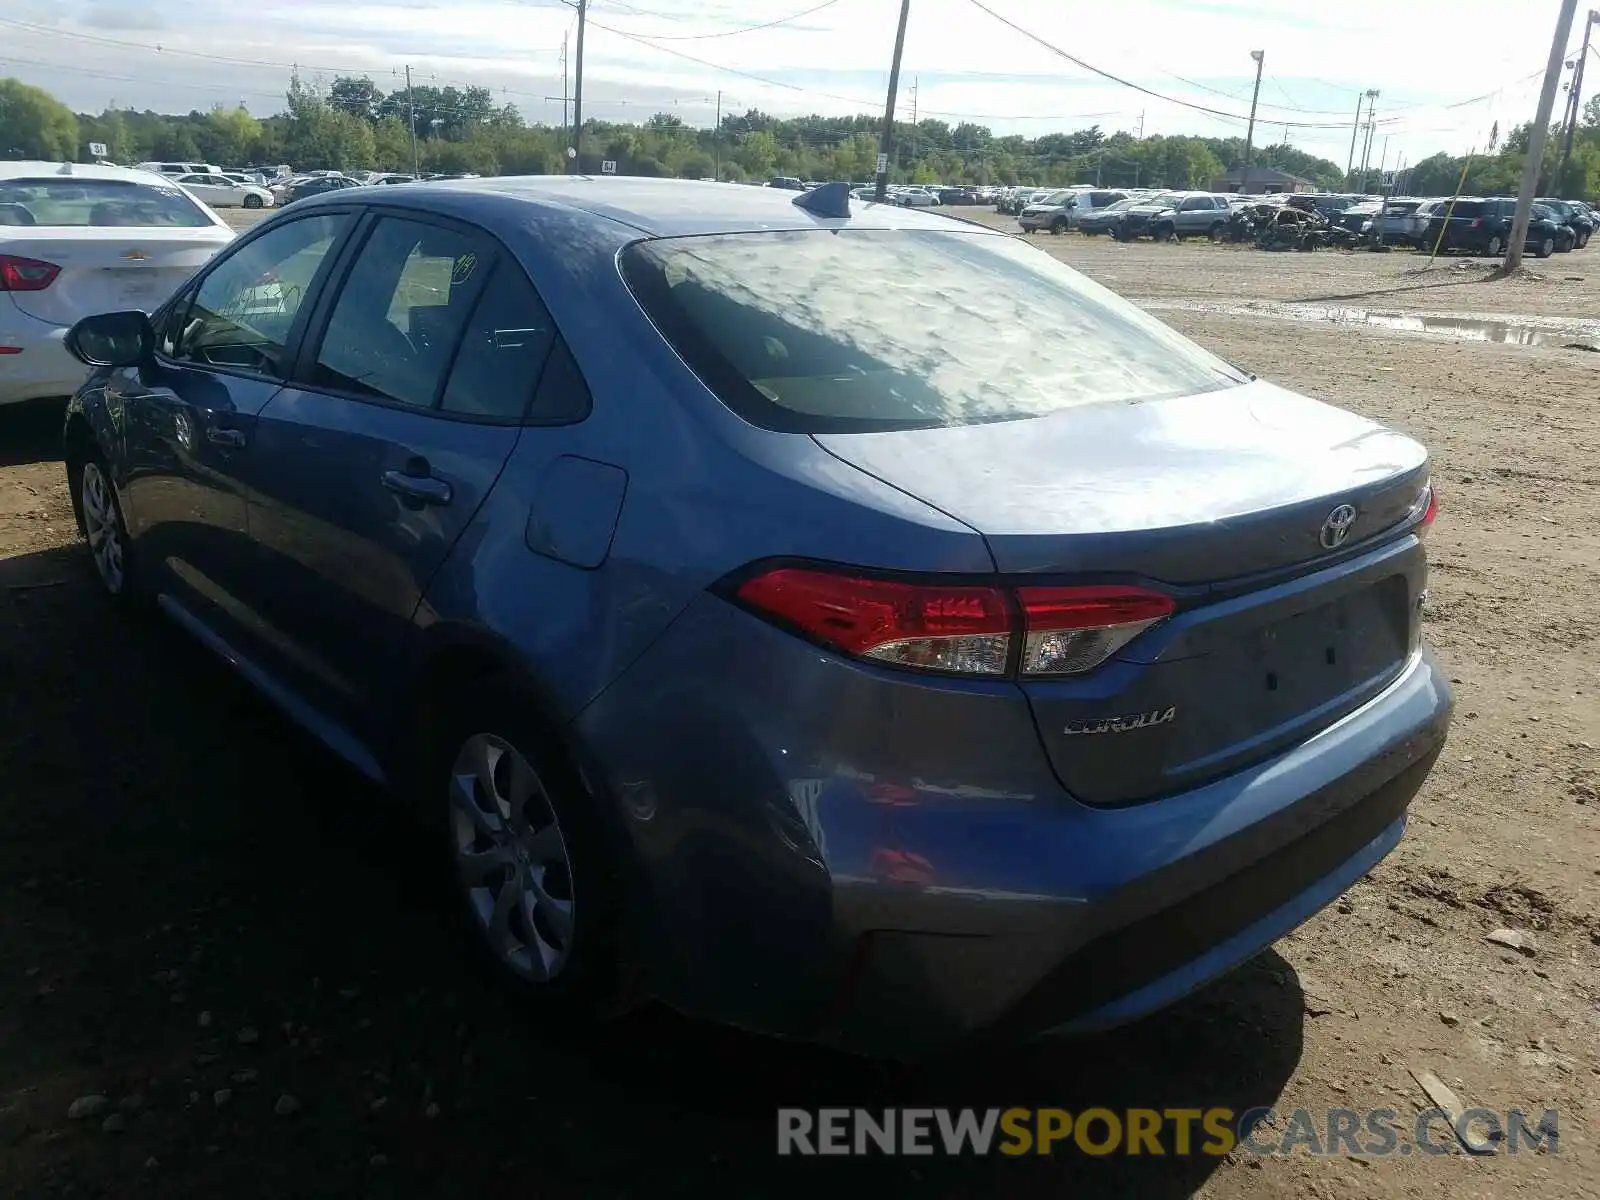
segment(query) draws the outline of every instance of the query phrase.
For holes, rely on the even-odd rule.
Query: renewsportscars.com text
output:
[[[1455,1118],[1441,1107],[1402,1117],[1395,1109],[1294,1109],[1284,1120],[1271,1108],[1255,1108],[1238,1113],[1229,1108],[1089,1108],[1075,1113],[1066,1109],[1017,1107],[1005,1109],[908,1108],[875,1110],[839,1108],[777,1110],[778,1155],[1047,1155],[1063,1151],[1094,1156],[1222,1156],[1238,1150],[1247,1154],[1374,1157],[1447,1154],[1465,1149],[1476,1154],[1558,1153],[1558,1111],[1547,1108],[1535,1120],[1516,1108],[1502,1114],[1486,1109],[1468,1109]]]

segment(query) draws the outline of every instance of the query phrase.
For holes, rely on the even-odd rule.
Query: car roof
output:
[[[575,210],[658,237],[768,230],[845,228],[949,230],[956,226],[993,234],[988,227],[896,206],[852,201],[850,218],[825,218],[795,205],[796,194],[763,187],[689,180],[574,175],[502,177],[420,183],[401,189],[369,189],[343,190],[335,196],[308,198],[307,203],[342,203],[381,196],[385,205],[454,212],[465,217],[484,216],[510,202],[539,203]]]
[[[171,179],[153,172],[112,166],[37,160],[0,161],[0,179],[38,178],[122,180],[143,183],[155,183],[167,187],[171,187]]]

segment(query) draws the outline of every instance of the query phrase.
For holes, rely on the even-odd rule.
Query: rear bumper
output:
[[[67,329],[21,313],[10,296],[0,297],[0,347],[18,347],[20,353],[0,353],[0,405],[50,397],[66,397],[74,393],[88,375],[88,369],[69,354],[63,342]]]
[[[834,659],[709,597],[699,602],[575,723],[589,778],[618,800],[613,813],[627,853],[634,946],[655,991],[670,1004],[723,1022],[878,1054],[915,1054],[959,1039],[1107,1028],[1163,1007],[1252,956],[1336,898],[1398,843],[1408,805],[1444,742],[1451,706],[1448,687],[1425,650],[1376,698],[1300,745],[1252,768],[1163,800],[1112,809],[1089,808],[1064,795],[1045,761],[1023,697],[1008,685],[924,684]]]

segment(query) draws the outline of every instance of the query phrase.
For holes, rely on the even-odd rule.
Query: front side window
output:
[[[399,218],[383,218],[367,239],[342,287],[327,326],[308,385],[425,409],[433,407],[478,295],[493,264],[491,247],[465,232]]]
[[[50,179],[0,179],[0,224],[57,227],[172,227],[209,228],[215,224],[205,211],[177,186],[116,179],[75,179],[61,177]]]
[[[621,256],[625,278],[655,325],[713,393],[743,418],[766,428],[811,433],[947,426],[1038,416],[1088,404],[1134,403],[1213,390],[1245,382],[1243,375],[1130,304],[1044,253],[1006,236],[962,232],[849,229],[671,238],[634,243]]]
[[[181,324],[168,343],[171,357],[204,366],[232,368],[277,378],[287,377],[285,353],[290,331],[317,273],[349,221],[347,214],[329,213],[277,225],[228,254],[204,277],[186,309],[175,309],[172,318]]]

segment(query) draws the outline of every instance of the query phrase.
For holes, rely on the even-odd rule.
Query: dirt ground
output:
[[[1496,284],[1446,262],[1420,278],[1415,255],[1277,255],[1212,245],[1126,246],[1071,236],[1034,240],[1128,297],[1164,301],[1161,316],[1240,366],[1395,425],[1430,445],[1443,506],[1433,536],[1428,632],[1457,688],[1457,722],[1399,849],[1344,899],[1248,966],[1169,1012],[1109,1036],[909,1068],[863,1063],[642,1012],[594,1043],[536,1024],[472,966],[424,869],[425,854],[374,793],[171,627],[117,619],[99,596],[73,526],[58,454],[59,406],[0,412],[0,1194],[23,1196],[467,1196],[510,1187],[512,1195],[778,1195],[838,1182],[916,1196],[1505,1197],[1600,1197],[1600,610],[1600,356],[1556,347],[1494,345],[1185,309],[1190,302],[1327,300],[1478,313],[1594,315],[1600,306],[1600,248],[1530,265],[1531,278]],[[1410,1070],[1434,1072],[1469,1108],[1559,1110],[1559,1151],[1514,1155],[1228,1158],[793,1161],[773,1157],[775,1105],[1152,1106],[1396,1109],[1403,1126],[1428,1103]],[[103,1093],[118,1120],[68,1118],[73,1099]],[[1524,952],[1485,940],[1501,927],[1531,935]]]

